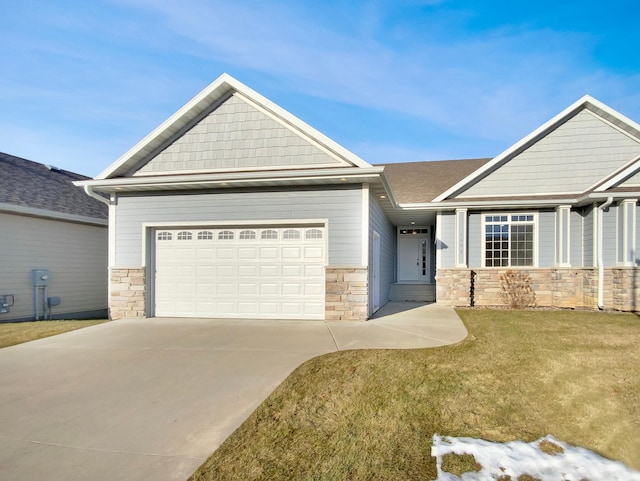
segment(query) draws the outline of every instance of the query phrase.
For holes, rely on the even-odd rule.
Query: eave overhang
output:
[[[80,187],[89,186],[93,191],[105,193],[152,191],[200,190],[213,189],[259,187],[313,185],[333,185],[363,183],[377,183],[381,181],[382,167],[354,168],[313,169],[291,171],[267,172],[243,172],[195,174],[164,176],[126,177],[107,179],[98,179],[73,182]]]

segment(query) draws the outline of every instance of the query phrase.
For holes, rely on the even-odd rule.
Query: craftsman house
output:
[[[365,320],[389,300],[431,300],[448,305],[500,305],[500,275],[511,269],[527,274],[538,305],[634,310],[639,296],[636,290],[636,204],[640,191],[640,126],[587,95],[495,158],[372,166],[227,74],[220,77],[93,180],[75,182],[97,199],[109,198],[109,227],[110,311],[112,317],[172,316],[179,317]]]

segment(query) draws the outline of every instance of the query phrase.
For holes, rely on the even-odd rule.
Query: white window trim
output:
[[[556,221],[555,226],[556,232],[555,241],[556,239],[555,254],[555,263],[557,267],[571,267],[571,205],[561,205],[556,208]],[[566,215],[566,226],[563,223],[563,219]],[[566,227],[566,236],[564,231],[563,227]],[[566,263],[562,260],[566,258]]]
[[[539,249],[539,217],[538,212],[530,211],[521,211],[501,212],[485,211],[481,213],[481,233],[480,237],[481,247],[481,267],[484,269],[522,269],[538,267]],[[509,217],[513,215],[529,215],[533,216],[533,221],[527,223],[532,223],[534,227],[533,240],[533,262],[531,266],[486,266],[486,237],[485,239],[486,216],[508,216],[508,223],[511,224],[526,223],[523,222],[511,221]]]
[[[456,268],[463,268],[467,267],[468,257],[467,251],[468,241],[468,209],[464,208],[465,209],[456,209],[455,214],[455,264]]]

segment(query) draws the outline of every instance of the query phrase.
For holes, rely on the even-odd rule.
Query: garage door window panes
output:
[[[305,234],[305,238],[308,239],[322,239],[323,235],[322,230],[318,229],[308,229]]]
[[[200,240],[213,240],[213,233],[210,231],[200,231],[199,233],[198,231],[197,239]]]
[[[252,230],[244,230],[240,232],[239,237],[240,240],[255,240],[256,238],[256,232]]]
[[[300,231],[293,229],[288,229],[283,232],[283,239],[292,240],[300,239],[301,237]]]
[[[221,240],[233,240],[234,238],[234,232],[232,231],[225,230],[218,233],[218,239]]]
[[[169,232],[159,232],[157,237],[159,241],[168,241],[172,240],[172,234]]]
[[[183,232],[179,232],[177,238],[179,240],[192,240],[192,233],[187,231],[181,231]]]
[[[273,240],[278,239],[278,232],[275,230],[263,230],[261,234],[261,239],[266,240]]]

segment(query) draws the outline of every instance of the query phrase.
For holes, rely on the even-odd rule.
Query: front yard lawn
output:
[[[6,347],[34,340],[59,334],[105,322],[105,320],[63,320],[59,321],[36,321],[28,322],[0,323],[0,348]]]
[[[432,434],[472,437],[495,441],[523,440],[529,442],[550,434],[565,442],[590,449],[640,469],[640,321],[635,315],[564,311],[462,310],[458,311],[471,335],[460,344],[435,349],[348,351],[320,356],[300,366],[194,474],[190,480],[427,480],[437,478],[435,459],[430,456]]]

